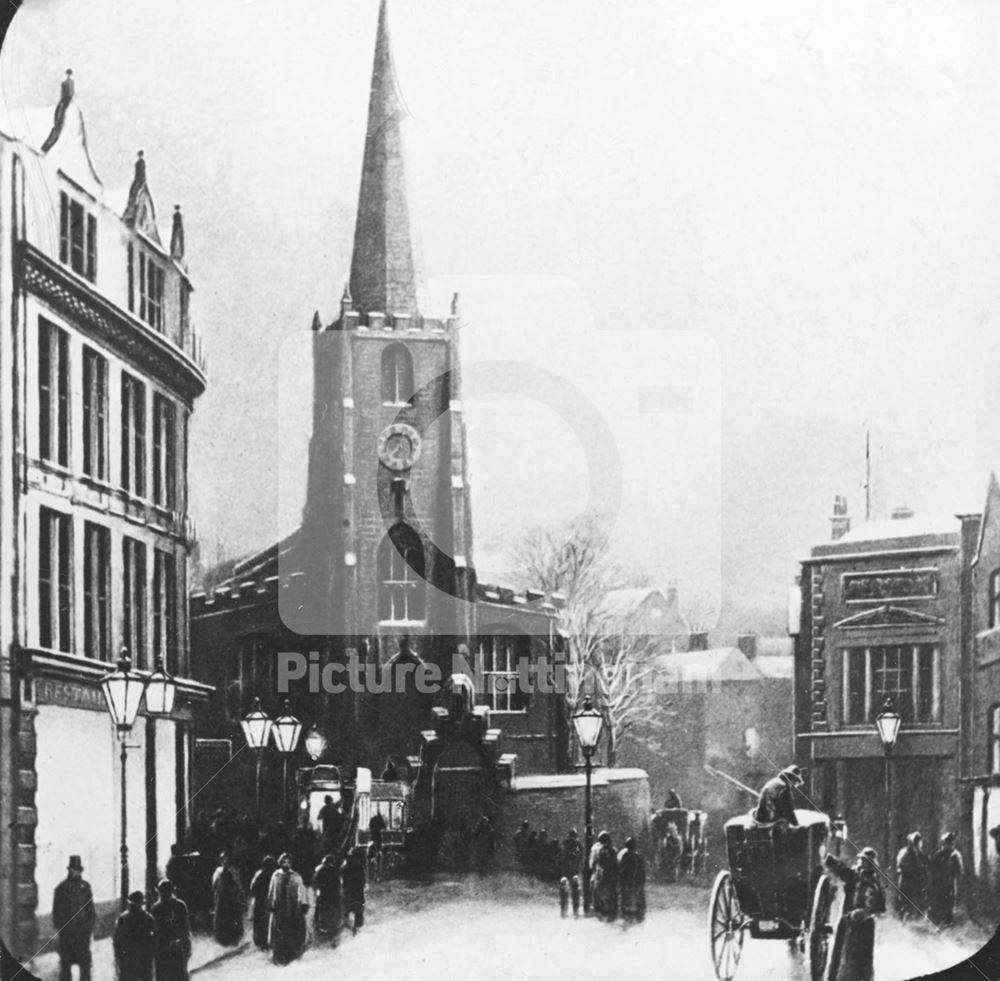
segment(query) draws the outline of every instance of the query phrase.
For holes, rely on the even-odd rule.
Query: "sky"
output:
[[[595,504],[613,515],[618,556],[640,577],[680,580],[682,596],[725,595],[744,605],[780,605],[809,546],[828,537],[833,496],[844,494],[857,521],[864,511],[865,435],[871,433],[873,517],[904,503],[926,518],[980,510],[991,469],[1000,468],[998,354],[1000,7],[984,0],[818,2],[814,0],[389,0],[395,62],[407,107],[408,179],[428,315],[443,315],[453,292],[459,291],[477,562],[488,578],[505,573],[504,551],[527,523],[555,523]],[[195,407],[190,462],[191,510],[207,558],[253,551],[295,527],[302,507],[309,418],[308,329],[315,309],[330,323],[349,272],[378,0],[173,0],[26,0],[0,52],[0,91],[10,107],[54,105],[65,68],[72,66],[94,163],[107,189],[128,186],[136,149],[143,149],[160,218],[183,204],[195,319],[209,365],[209,389]]]

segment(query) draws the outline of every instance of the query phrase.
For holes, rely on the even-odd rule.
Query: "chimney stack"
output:
[[[833,541],[837,541],[850,531],[851,525],[851,520],[848,514],[848,508],[846,498],[840,495],[836,495],[834,500],[833,515],[830,519],[831,523],[831,537]]]
[[[690,632],[688,640],[688,651],[704,651],[708,650],[708,632],[700,629]]]
[[[679,601],[678,580],[670,580],[667,585],[666,598],[668,605],[672,607],[677,607]]]
[[[746,631],[739,634],[737,638],[737,646],[744,655],[752,662],[757,656],[757,633],[750,631]]]

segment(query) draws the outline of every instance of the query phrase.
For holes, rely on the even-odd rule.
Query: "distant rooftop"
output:
[[[724,647],[698,651],[681,652],[659,655],[655,660],[657,674],[664,680],[679,682],[761,681],[765,677],[738,647]]]
[[[959,522],[955,516],[930,515],[896,519],[862,522],[835,540],[818,543],[810,550],[813,557],[830,556],[872,550],[861,546],[874,546],[878,549],[909,548],[944,546],[954,546],[958,542],[960,527]]]

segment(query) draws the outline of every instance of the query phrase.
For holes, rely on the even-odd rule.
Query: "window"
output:
[[[83,365],[83,393],[84,473],[96,479],[108,481],[108,463],[107,442],[108,438],[107,415],[108,389],[108,365],[106,359],[96,352],[85,346]]]
[[[84,653],[86,657],[110,661],[109,612],[109,601],[111,589],[110,552],[110,533],[108,528],[86,521],[84,528]]]
[[[383,352],[381,365],[382,381],[382,398],[384,403],[399,404],[408,402],[414,395],[413,369],[411,355],[404,345],[397,343],[389,345]]]
[[[253,696],[259,696],[265,700],[276,691],[275,659],[272,653],[272,646],[266,635],[248,635],[239,639],[236,649],[230,652],[226,680],[226,707],[230,718],[239,719],[249,709]]]
[[[993,628],[1000,626],[1000,568],[991,574],[989,580],[988,611],[988,627]]]
[[[145,384],[123,372],[121,391],[122,436],[121,455],[121,486],[126,490],[138,496],[145,496],[146,490],[145,478],[146,410]]]
[[[153,400],[153,499],[155,503],[171,509],[176,507],[176,469],[177,465],[176,442],[176,409],[174,403],[157,393]]]
[[[873,724],[886,698],[890,698],[905,723],[940,723],[940,677],[939,652],[933,645],[892,645],[844,650],[844,720],[847,725]]]
[[[38,385],[39,407],[39,454],[41,458],[64,467],[69,467],[69,377],[70,373],[69,340],[67,333],[41,318],[39,324],[39,348]]]
[[[82,204],[61,191],[60,196],[60,261],[70,266],[73,271],[84,276],[92,282],[96,281],[96,256],[97,240],[96,219],[94,215],[88,213]]]
[[[518,682],[517,645],[511,636],[486,636],[480,639],[479,646],[486,697],[486,702],[494,712],[518,712],[525,711],[527,707],[527,692],[522,691]]]
[[[139,255],[139,288],[140,302],[139,317],[160,332],[163,328],[164,271],[150,256],[140,250]]]
[[[989,712],[989,774],[1000,775],[1000,705],[993,705]]]
[[[39,643],[41,647],[69,653],[72,649],[71,558],[71,519],[69,515],[44,508],[40,508],[38,597],[39,601]]]
[[[156,549],[154,553],[153,607],[153,657],[162,657],[168,673],[175,674],[179,672],[178,630],[177,615],[177,581],[175,557],[172,553]]]
[[[382,622],[405,622],[422,621],[425,617],[426,589],[424,575],[424,552],[419,538],[412,528],[403,523],[398,523],[391,528],[380,546],[378,560],[378,570],[380,586],[379,601],[379,617]]]
[[[143,667],[146,645],[146,550],[144,544],[126,536],[123,540],[123,563],[124,575],[123,592],[124,598],[123,621],[123,644],[129,651],[135,667]]]

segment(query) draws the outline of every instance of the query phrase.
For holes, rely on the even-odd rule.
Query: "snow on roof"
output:
[[[600,615],[617,616],[633,614],[652,596],[658,596],[665,604],[668,600],[660,589],[653,587],[642,587],[611,590],[604,594],[597,607],[597,611]]]
[[[794,657],[789,655],[769,656],[761,656],[757,655],[753,663],[764,677],[770,679],[792,679],[794,675]]]
[[[853,528],[834,543],[824,544],[843,544],[926,536],[951,534],[958,535],[957,519],[951,515],[946,517],[941,516],[918,517],[864,522]]]
[[[662,678],[672,681],[697,682],[757,681],[765,679],[762,673],[738,647],[726,647],[699,651],[692,651],[659,655],[655,660],[657,674]]]

